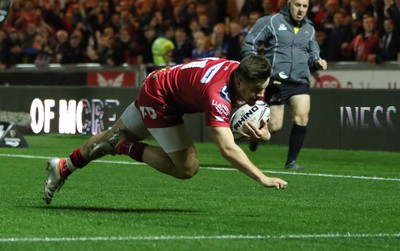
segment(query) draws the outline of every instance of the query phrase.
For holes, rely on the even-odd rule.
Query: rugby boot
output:
[[[61,175],[63,168],[68,168],[66,167],[67,163],[67,159],[65,158],[59,159],[61,158],[52,158],[48,160],[47,165],[48,176],[45,182],[44,189],[44,196],[43,198],[46,203],[49,204],[51,203],[54,193],[60,190],[66,179],[67,178],[62,176],[64,175]]]
[[[286,163],[284,167],[285,169],[294,170],[304,170],[304,167],[300,166],[295,162],[297,161],[293,161],[289,163]]]
[[[258,148],[259,142],[257,141],[251,141],[249,144],[249,149],[251,152],[255,152]]]

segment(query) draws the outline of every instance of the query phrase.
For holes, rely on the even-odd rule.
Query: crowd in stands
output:
[[[0,29],[0,69],[6,69],[20,63],[46,64],[51,63],[69,64],[84,63],[97,63],[113,66],[125,64],[178,64],[193,59],[212,56],[240,60],[240,49],[245,35],[259,17],[275,13],[287,2],[283,0],[134,0],[14,0],[7,22]],[[321,49],[321,57],[329,62],[340,61],[354,61],[374,63],[400,60],[400,0],[310,0],[309,19],[314,23],[316,30],[316,37]]]

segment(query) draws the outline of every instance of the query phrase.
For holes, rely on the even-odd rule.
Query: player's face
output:
[[[289,7],[291,15],[294,20],[299,22],[300,21],[304,19],[307,13],[309,5],[309,0],[291,0],[289,3]]]
[[[267,86],[269,82],[269,78],[268,77],[267,81],[260,83],[243,83],[240,81],[238,81],[238,91],[239,97],[249,105],[251,106],[255,105],[256,101],[261,99],[264,95],[264,91]]]

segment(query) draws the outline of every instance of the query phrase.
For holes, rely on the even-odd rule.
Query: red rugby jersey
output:
[[[148,76],[143,86],[138,98],[138,106],[146,104],[152,104],[154,109],[165,117],[172,117],[186,113],[191,113],[204,112],[207,126],[218,126],[229,127],[229,119],[232,106],[230,97],[228,91],[228,85],[231,73],[239,66],[239,62],[225,59],[215,58],[205,58],[179,65],[155,71]],[[155,100],[158,105],[153,105]]]

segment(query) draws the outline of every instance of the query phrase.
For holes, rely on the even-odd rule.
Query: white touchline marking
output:
[[[339,178],[356,179],[372,180],[393,181],[400,181],[400,178],[380,177],[362,176],[340,175],[332,174],[310,173],[282,171],[261,170],[265,173],[279,174],[296,175],[306,176],[323,177]],[[46,156],[35,156],[31,155],[11,154],[0,154],[0,157],[24,158],[37,159],[48,159],[52,157]],[[139,162],[127,161],[122,161],[100,160],[96,160],[92,162],[103,163],[117,164],[128,165],[147,165]],[[237,171],[237,169],[233,168],[216,167],[208,166],[203,166],[200,168],[208,170],[225,171]]]
[[[393,178],[381,177],[361,176],[357,176],[341,175],[329,174],[309,173],[292,172],[286,171],[279,171],[261,170],[265,173],[281,174],[296,175],[308,176],[325,177],[341,178],[358,179],[375,180],[396,181],[400,181],[400,178]],[[205,169],[220,170],[222,169],[227,170],[235,170],[237,169],[229,168],[209,167],[201,167]]]
[[[37,237],[25,238],[21,237],[15,238],[0,238],[0,242],[75,242],[82,241],[80,242],[89,241],[157,241],[180,240],[223,240],[246,239],[266,240],[269,239],[331,239],[346,238],[350,239],[357,238],[396,238],[400,237],[400,233],[388,233],[366,234],[353,234],[349,233],[341,234],[335,233],[337,234],[303,234],[295,235],[297,234],[283,235],[226,235],[208,236],[204,235],[196,236],[163,236],[165,235],[157,236],[114,236],[106,237],[108,236],[100,237],[102,236],[94,237],[61,237],[57,238],[45,237]]]
[[[37,159],[44,159],[48,160],[49,159],[53,157],[45,156],[38,156],[30,155],[12,154],[0,154],[0,157],[11,157],[18,158]],[[134,165],[145,165],[145,164],[137,162],[127,161],[116,161],[100,160],[96,160],[92,162],[105,163],[119,164]]]

